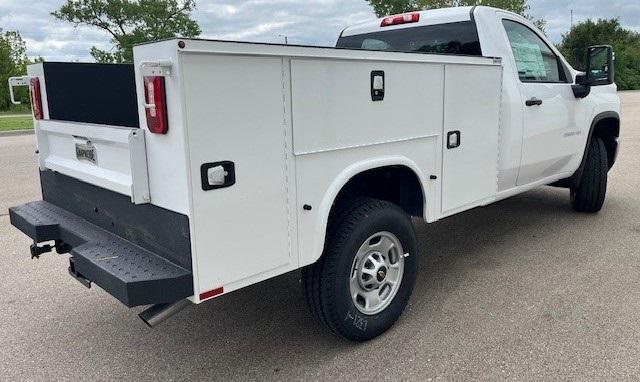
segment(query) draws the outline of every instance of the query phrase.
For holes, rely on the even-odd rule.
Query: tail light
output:
[[[34,118],[38,120],[42,120],[44,116],[42,105],[41,92],[40,87],[39,78],[35,77],[30,79],[30,87],[31,101]]]
[[[381,27],[385,27],[389,26],[405,24],[410,23],[415,23],[419,22],[420,18],[420,13],[409,13],[398,15],[390,16],[383,19],[381,23]]]
[[[168,131],[168,124],[166,103],[165,80],[163,76],[150,76],[144,77],[145,99],[146,118],[149,131],[156,134],[166,134]]]

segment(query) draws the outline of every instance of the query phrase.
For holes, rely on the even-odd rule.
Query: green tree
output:
[[[196,21],[191,18],[191,12],[195,7],[195,0],[69,0],[57,11],[51,14],[59,19],[70,22],[76,25],[86,25],[98,28],[108,33],[115,50],[111,52],[92,47],[91,54],[98,63],[114,63],[133,62],[133,44],[175,37],[195,37],[200,35],[201,31]]]
[[[558,47],[571,65],[580,70],[586,70],[586,51],[589,46],[605,44],[613,46],[616,55],[615,68],[615,80],[620,90],[635,90],[640,89],[640,34],[631,30],[623,28],[620,24],[619,19],[610,19],[588,20],[577,25],[568,33],[562,36],[562,42]]]
[[[415,11],[421,9],[421,7],[417,0],[367,0],[373,8],[375,13],[379,17],[383,17],[387,15],[399,14],[407,12]]]
[[[531,20],[534,20],[529,14],[530,7],[527,0],[366,0],[373,7],[374,11],[378,17],[382,17],[386,15],[395,14],[419,10],[444,8],[448,7],[469,6],[481,5],[494,7],[507,10],[524,16]],[[544,20],[535,20],[533,21],[543,31],[546,24]]]
[[[3,33],[0,28],[0,110],[8,110],[11,105],[9,94],[8,81],[9,77],[22,75],[26,74],[26,66],[28,62],[26,54],[26,44],[17,31],[7,31]],[[19,99],[24,101],[28,100],[26,89],[16,89],[16,95]]]

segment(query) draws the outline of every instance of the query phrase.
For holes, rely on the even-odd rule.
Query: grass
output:
[[[20,130],[31,129],[33,128],[33,124],[32,117],[30,116],[10,117],[0,117],[0,132],[16,130]]]
[[[9,109],[7,110],[0,111],[0,115],[4,115],[8,114],[10,115],[27,114],[31,114],[31,110],[29,105],[22,103],[24,104],[14,105],[10,105]]]

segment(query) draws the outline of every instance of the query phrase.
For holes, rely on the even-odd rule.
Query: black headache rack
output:
[[[115,297],[128,307],[175,302],[193,295],[193,280],[190,263],[190,246],[188,234],[188,219],[184,216],[153,206],[135,206],[125,197],[49,171],[43,171],[41,175],[44,199],[9,209],[11,223],[38,243],[56,241],[56,249],[60,252],[71,252],[69,272],[86,286],[93,282]],[[32,257],[39,255],[38,251],[32,247]],[[65,203],[72,206],[71,210],[59,205]],[[143,229],[139,224],[146,224]],[[173,258],[168,259],[169,252]],[[171,235],[165,231],[173,231]]]

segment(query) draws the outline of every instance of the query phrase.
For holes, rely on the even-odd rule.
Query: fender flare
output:
[[[323,252],[326,239],[326,234],[330,212],[337,197],[350,180],[361,173],[379,168],[394,166],[402,166],[406,167],[412,171],[418,179],[420,185],[424,203],[424,207],[423,215],[427,217],[428,201],[425,186],[426,179],[424,174],[416,163],[407,157],[401,156],[382,157],[372,158],[356,162],[344,168],[328,187],[319,206],[314,230],[316,239],[310,258],[304,263],[311,264],[319,260]]]
[[[596,127],[598,123],[606,119],[615,119],[620,123],[620,116],[618,112],[612,111],[607,111],[598,114],[594,117],[591,124],[582,159],[580,166],[572,176],[553,184],[553,186],[568,188],[575,188],[579,187],[586,164],[588,150]]]

